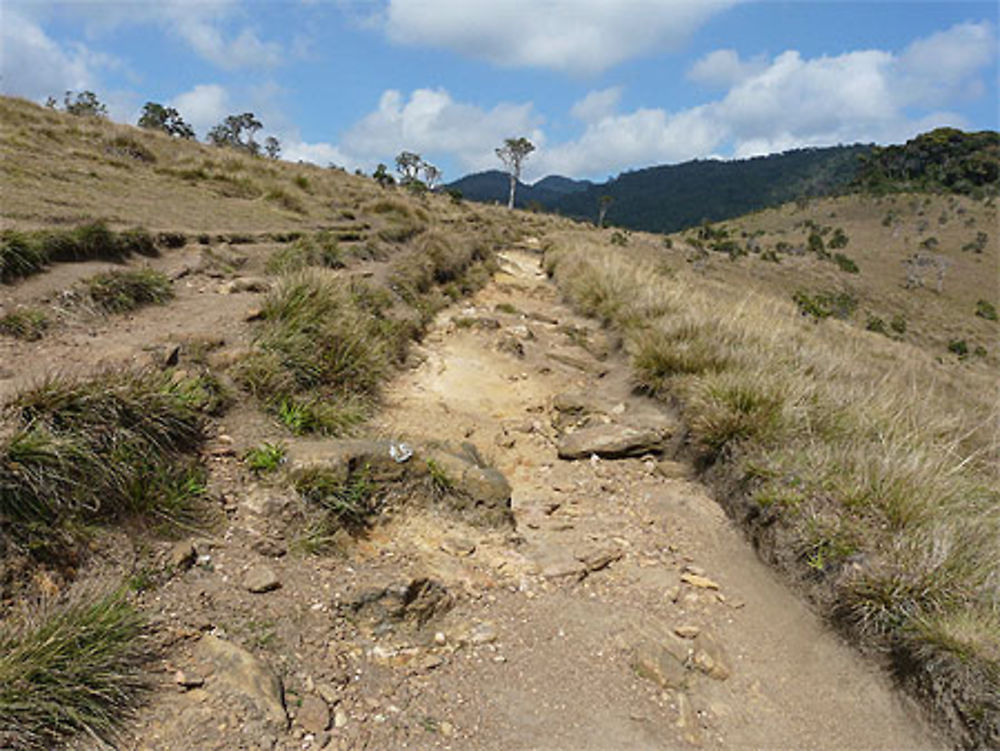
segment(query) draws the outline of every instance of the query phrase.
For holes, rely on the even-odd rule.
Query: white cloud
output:
[[[324,166],[335,165],[353,172],[357,168],[365,169],[367,165],[344,153],[337,146],[327,143],[308,143],[296,138],[281,139],[282,147],[281,158],[288,161],[296,162],[301,160]]]
[[[61,96],[65,90],[95,89],[100,69],[117,66],[117,60],[107,55],[95,52],[81,44],[61,45],[46,34],[38,23],[9,7],[4,9],[0,31],[0,87],[4,93],[35,99],[40,99],[50,95]]]
[[[79,20],[87,36],[95,38],[121,27],[134,26],[155,26],[180,39],[203,58],[225,69],[274,67],[282,62],[284,48],[276,42],[264,40],[252,26],[242,23],[248,12],[246,3],[241,0],[134,0],[127,2],[103,0],[36,0],[22,5],[36,19],[65,18],[69,13]]]
[[[584,122],[592,122],[600,120],[614,112],[620,100],[623,87],[617,86],[601,90],[592,91],[572,106],[570,113],[573,117]]]
[[[200,134],[204,135],[209,129],[220,122],[228,115],[234,113],[230,108],[230,98],[226,89],[217,84],[199,84],[189,91],[179,94],[172,99],[169,104],[178,110],[179,114]]]
[[[436,154],[446,154],[458,160],[465,169],[474,170],[496,167],[495,147],[508,137],[525,135],[538,145],[545,138],[538,128],[540,121],[531,104],[500,103],[488,110],[472,105],[454,101],[445,89],[416,89],[407,100],[400,91],[388,90],[382,94],[377,109],[358,122],[342,139],[342,147],[348,153],[357,155],[359,160],[385,160],[405,149],[420,153],[433,161]]]
[[[728,88],[745,80],[766,68],[766,62],[761,58],[757,58],[747,61],[741,60],[737,52],[730,49],[724,49],[711,52],[696,62],[688,72],[689,79],[707,86],[722,88]]]
[[[663,50],[675,50],[699,27],[713,15],[736,4],[740,0],[615,0],[492,0],[488,5],[467,0],[389,0],[388,7],[378,17],[390,39],[398,43],[446,48],[505,67],[543,67],[571,73],[596,73],[629,59]]]
[[[986,22],[978,24],[965,23],[916,41],[909,45],[896,62],[896,71],[904,87],[896,94],[918,103],[941,103],[955,97],[976,96],[982,93],[983,88],[978,74],[986,66],[996,66],[997,56],[996,28]]]
[[[975,93],[982,86],[981,73],[995,63],[996,46],[994,26],[987,22],[957,26],[912,43],[899,55],[875,49],[807,59],[795,51],[787,51],[770,60],[741,60],[734,51],[720,50],[697,61],[688,75],[705,83],[728,84],[728,91],[718,100],[677,112],[645,108],[621,115],[607,111],[588,121],[579,139],[539,151],[532,171],[597,177],[624,169],[724,153],[745,157],[802,147],[861,142],[899,142],[938,125],[966,126],[961,117],[940,108]],[[576,105],[588,113],[604,92],[595,92]]]

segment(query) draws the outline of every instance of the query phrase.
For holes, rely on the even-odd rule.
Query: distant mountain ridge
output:
[[[938,128],[897,146],[856,145],[808,148],[741,160],[697,160],[630,171],[602,183],[550,175],[531,185],[519,183],[515,204],[523,209],[538,206],[545,210],[583,220],[596,220],[602,200],[611,197],[605,223],[627,228],[657,232],[673,232],[703,222],[724,220],[793,200],[856,191],[880,193],[907,190],[960,193],[978,197],[1000,193],[1000,133],[989,131],[968,133],[952,128]],[[510,180],[505,172],[495,170],[467,176],[446,186],[475,201],[506,203]]]
[[[697,224],[704,220],[719,221],[805,196],[820,196],[844,190],[856,177],[861,156],[870,153],[872,146],[854,145],[823,148],[799,149],[778,154],[742,160],[696,160],[674,165],[662,165],[624,173],[602,184],[556,176],[548,176],[531,185],[519,182],[516,195],[516,207],[527,208],[538,205],[545,210],[584,220],[596,219],[602,195],[612,197],[605,223],[639,230],[669,232]],[[505,203],[508,197],[510,177],[498,169],[466,176],[445,186],[462,192],[463,196],[473,201]]]

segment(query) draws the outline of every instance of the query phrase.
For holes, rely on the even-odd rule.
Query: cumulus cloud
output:
[[[15,8],[4,8],[3,22],[0,26],[0,84],[4,93],[37,99],[52,95],[60,96],[66,90],[94,89],[101,69],[117,65],[117,61],[110,56],[95,52],[82,44],[60,44],[47,35],[37,22],[21,14]]]
[[[570,113],[573,117],[584,122],[593,122],[601,120],[614,112],[621,97],[623,87],[617,86],[601,90],[592,91],[572,106]]]
[[[713,15],[736,4],[738,0],[594,0],[493,0],[487,5],[466,0],[389,0],[388,5],[377,17],[389,38],[397,43],[445,48],[504,67],[543,67],[565,72],[586,74],[599,72],[631,58],[664,50],[674,50]]]
[[[344,135],[340,145],[347,153],[357,155],[359,160],[384,159],[405,149],[415,151],[433,160],[435,154],[446,154],[456,159],[467,170],[481,170],[497,166],[494,149],[504,138],[525,135],[538,145],[545,140],[539,127],[540,121],[531,104],[500,103],[488,110],[473,105],[456,102],[445,89],[416,89],[407,98],[398,90],[386,90],[381,97],[377,109],[362,119]]]
[[[758,57],[748,61],[741,60],[737,52],[730,49],[724,49],[711,52],[696,62],[688,72],[688,79],[710,87],[727,88],[739,83],[760,72],[767,67],[766,61]]]
[[[720,99],[678,112],[646,108],[627,113],[604,112],[587,120],[584,131],[578,139],[540,151],[532,169],[578,176],[599,176],[629,168],[725,153],[740,158],[801,147],[860,142],[898,142],[930,128],[943,125],[966,126],[961,117],[944,109],[949,103],[983,90],[982,72],[995,64],[996,44],[993,24],[963,24],[914,42],[899,54],[876,49],[806,59],[797,51],[786,51],[769,60],[742,60],[734,51],[717,51],[696,62],[689,73],[694,80],[728,87]],[[596,91],[575,106],[585,112],[600,111],[594,104],[606,98]]]
[[[224,69],[273,67],[281,63],[285,51],[277,42],[262,39],[256,29],[242,22],[246,11],[242,0],[161,0],[141,2],[117,2],[101,0],[35,0],[22,6],[34,19],[48,19],[71,14],[81,22],[88,36],[95,37],[116,29],[129,26],[155,26],[180,39],[198,55]]]
[[[228,115],[234,113],[230,108],[230,97],[225,88],[217,84],[199,84],[189,91],[179,94],[172,99],[169,104],[178,110],[180,114],[198,133],[203,135],[212,127],[220,122]]]

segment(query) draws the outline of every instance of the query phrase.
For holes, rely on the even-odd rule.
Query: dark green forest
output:
[[[604,224],[655,232],[672,232],[710,221],[719,221],[798,199],[859,191],[878,193],[907,190],[965,193],[978,196],[996,194],[1000,161],[1000,134],[994,131],[968,133],[946,127],[918,136],[902,145],[887,146],[859,145],[799,149],[745,160],[695,160],[675,165],[663,165],[626,172],[601,184],[551,175],[533,185],[519,183],[516,206],[545,211],[596,222],[602,201],[609,205]],[[495,170],[467,176],[445,187],[460,191],[467,199],[484,202],[506,202],[509,186],[507,174]]]

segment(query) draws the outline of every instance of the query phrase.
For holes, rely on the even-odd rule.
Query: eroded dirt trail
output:
[[[927,749],[943,747],[880,674],[840,642],[763,566],[684,464],[658,458],[681,439],[674,415],[631,393],[625,360],[595,323],[571,314],[539,269],[539,254],[528,247],[503,254],[503,271],[474,298],[442,313],[417,351],[419,363],[386,387],[387,403],[375,428],[387,441],[289,440],[289,474],[312,456],[337,469],[349,452],[366,451],[379,473],[410,475],[409,482],[380,481],[402,494],[359,539],[338,532],[336,554],[310,555],[299,547],[305,505],[285,481],[250,476],[239,457],[262,436],[244,409],[222,417],[219,439],[209,448],[212,482],[225,511],[226,523],[211,537],[162,545],[165,580],[141,596],[141,605],[168,643],[164,659],[150,671],[158,690],[127,729],[121,748],[149,750],[446,749],[485,751],[614,751],[677,748],[782,749]],[[508,486],[498,488],[482,465],[495,466],[509,481],[514,524],[485,523],[475,508],[448,509],[450,493],[431,503],[434,474],[442,492],[458,466],[471,495],[506,502]],[[466,459],[430,465],[434,442],[465,452]],[[125,535],[101,555],[111,561],[132,555]],[[418,448],[410,460],[396,463],[384,448],[405,460],[400,441]],[[631,458],[595,458],[590,452],[615,453],[616,447]]]
[[[442,710],[454,735],[440,741],[457,749],[654,749],[691,746],[727,748],[932,749],[940,745],[882,676],[843,644],[763,566],[699,483],[688,478],[684,465],[652,458],[562,460],[556,455],[561,433],[672,426],[672,418],[630,392],[624,360],[609,352],[604,333],[566,309],[540,271],[537,253],[510,251],[495,281],[461,310],[448,312],[424,342],[426,362],[397,381],[382,421],[387,433],[453,442],[470,441],[511,481],[516,533],[504,540],[447,523],[406,531],[404,524],[385,531],[386,548],[417,546],[429,574],[472,596],[461,609],[489,621],[489,651],[443,665],[429,676],[427,690],[448,702]]]

